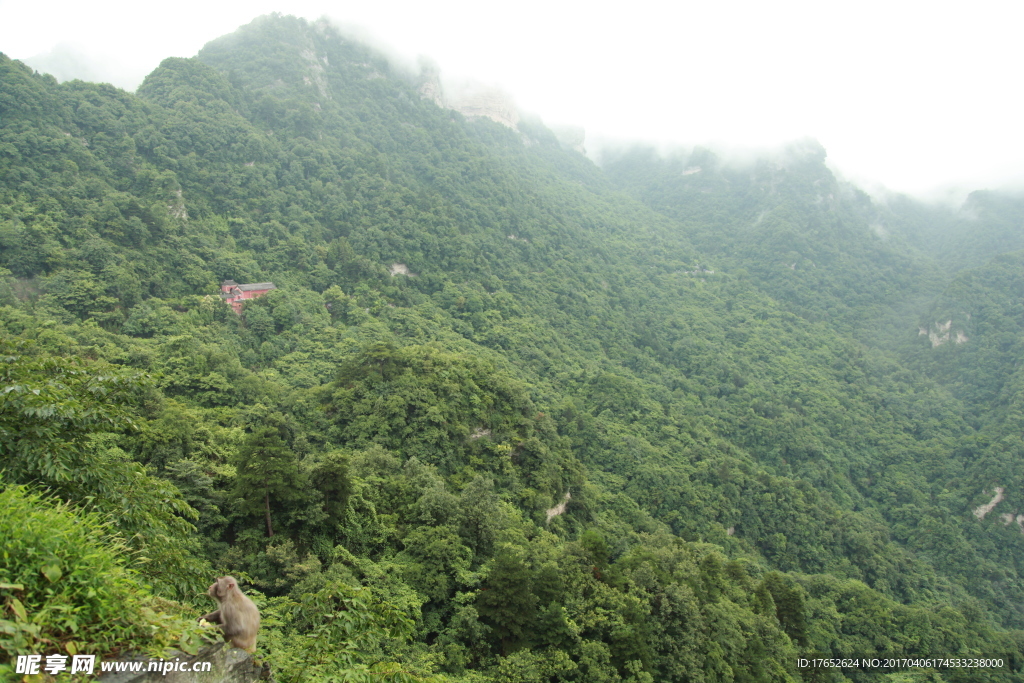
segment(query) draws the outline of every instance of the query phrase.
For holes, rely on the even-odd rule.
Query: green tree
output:
[[[416,683],[441,682],[437,678],[412,671],[395,661],[388,661],[381,651],[382,645],[390,641],[403,642],[412,634],[414,623],[410,616],[392,603],[377,598],[369,588],[356,587],[337,581],[331,581],[319,590],[302,595],[300,599],[277,598],[263,610],[264,619],[278,623],[278,627],[261,638],[277,677],[288,683],[316,680],[321,681],[348,681],[352,683]]]
[[[807,627],[805,603],[802,590],[784,575],[778,572],[769,572],[764,578],[762,584],[770,594],[775,606],[775,613],[782,628],[794,643],[802,646],[807,644]]]
[[[41,488],[66,501],[104,516],[137,553],[138,567],[149,576],[160,576],[162,588],[176,595],[189,595],[203,584],[206,567],[192,555],[196,548],[192,535],[197,514],[170,482],[153,476],[113,444],[114,434],[134,425],[129,405],[135,404],[148,382],[142,375],[100,363],[89,364],[76,357],[56,358],[41,354],[32,344],[0,344],[0,467],[9,481]]]
[[[522,547],[506,543],[499,546],[495,554],[485,582],[476,602],[477,609],[484,622],[491,626],[495,635],[500,639],[501,651],[507,656],[530,640],[529,626],[536,618],[538,599],[533,590],[533,572],[526,553]]]
[[[310,473],[310,485],[323,495],[323,510],[327,518],[328,524],[336,525],[343,521],[349,502],[349,498],[352,492],[352,483],[349,471],[349,461],[346,454],[335,451],[327,454],[318,462],[314,465]]]
[[[251,514],[262,512],[265,519],[267,537],[274,537],[272,518],[272,500],[275,505],[292,503],[301,499],[305,484],[296,454],[289,448],[282,434],[286,429],[284,419],[280,414],[271,414],[267,419],[268,424],[258,427],[247,436],[235,458],[236,474],[234,488],[243,510]]]
[[[155,600],[126,562],[131,550],[112,534],[111,524],[98,515],[86,512],[0,480],[0,534],[4,548],[0,561],[0,650],[6,657],[0,664],[0,679],[13,680],[13,659],[16,654],[75,653],[84,650],[98,655],[146,646],[158,649],[174,644],[189,649],[191,627],[167,600]],[[173,641],[185,631],[187,635],[177,643]]]

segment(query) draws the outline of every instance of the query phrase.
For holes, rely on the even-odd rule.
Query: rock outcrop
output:
[[[919,327],[919,336],[928,336],[933,348],[937,347],[950,341],[956,344],[961,344],[966,343],[969,339],[963,330],[951,331],[952,325],[952,319],[943,322],[936,322],[927,327]]]
[[[420,58],[420,78],[418,90],[422,99],[428,99],[434,102],[438,107],[447,108],[444,98],[444,93],[440,78],[440,70],[438,66],[425,58]]]
[[[164,659],[141,658],[125,660],[126,668],[131,668],[134,663],[141,671],[112,672],[101,675],[96,680],[101,683],[217,683],[253,683],[271,680],[269,665],[257,665],[252,655],[240,649],[221,643],[200,649],[195,656],[176,651]]]
[[[448,108],[455,110],[470,118],[485,117],[518,131],[518,125],[520,118],[519,112],[510,95],[496,87],[474,82],[464,84],[454,92],[446,96],[446,104]]]
[[[301,57],[305,60],[307,68],[307,75],[303,77],[305,85],[314,85],[322,98],[331,99],[328,87],[326,76],[326,68],[329,59],[325,56],[318,56],[315,50],[311,45],[300,53]]]
[[[987,514],[991,512],[996,506],[1005,499],[1004,491],[1005,491],[1004,487],[1000,487],[996,486],[993,491],[994,495],[990,502],[980,506],[973,511],[974,516],[980,520],[983,520]]]
[[[567,491],[561,502],[546,511],[546,523],[549,524],[554,517],[564,514],[566,510],[568,503],[571,499],[571,492]]]
[[[468,81],[454,86],[450,84],[447,89],[443,86],[439,68],[429,60],[421,59],[418,91],[422,99],[429,99],[440,107],[457,111],[470,118],[488,118],[517,131],[520,118],[519,111],[510,95],[499,88],[472,81]]]

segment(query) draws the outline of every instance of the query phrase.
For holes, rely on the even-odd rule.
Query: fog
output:
[[[836,172],[870,190],[905,192],[928,197],[959,197],[974,189],[1024,186],[1024,140],[1016,73],[1024,57],[1024,43],[1015,34],[1024,10],[1017,2],[981,2],[965,7],[939,3],[867,1],[842,5],[816,2],[668,3],[641,0],[610,13],[580,2],[481,3],[464,1],[355,3],[315,0],[200,3],[190,0],[154,6],[109,1],[16,3],[0,0],[0,51],[62,78],[83,77],[133,89],[165,56],[194,56],[204,43],[270,11],[284,11],[313,19],[325,15],[350,27],[410,65],[422,54],[438,64],[448,83],[468,79],[497,84],[513,96],[522,110],[537,114],[547,123],[583,126],[589,150],[603,139],[640,141],[661,146],[762,149],[805,138],[819,140]]]

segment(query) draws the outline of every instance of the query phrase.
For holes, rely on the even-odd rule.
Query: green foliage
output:
[[[398,349],[381,343],[369,347],[341,369],[327,404],[327,415],[334,418],[336,426],[328,434],[333,440],[363,447],[373,443],[435,465],[446,475],[483,469],[502,475],[512,475],[515,471],[533,486],[551,495],[569,485],[564,468],[572,467],[571,458],[526,394],[525,387],[481,358],[449,352],[435,346],[408,346]]]
[[[776,617],[782,628],[793,642],[798,645],[807,645],[807,634],[806,611],[803,597],[799,589],[793,586],[784,576],[777,572],[770,572],[763,578],[763,584],[771,598],[770,604],[774,606]]]
[[[323,511],[327,519],[327,524],[338,524],[344,520],[352,490],[352,483],[349,472],[349,460],[343,453],[332,452],[325,455],[323,459],[314,466],[310,473],[310,484],[323,495]]]
[[[528,640],[528,627],[535,620],[538,600],[532,585],[532,572],[524,560],[522,551],[513,546],[505,544],[496,550],[487,580],[477,601],[477,610],[500,640],[502,653],[506,655]]]
[[[142,379],[136,374],[113,368],[87,369],[79,360],[29,356],[32,350],[28,345],[13,346],[5,343],[2,374],[3,389],[0,399],[0,439],[5,467],[16,480],[39,480],[56,483],[67,482],[91,474],[81,460],[90,456],[89,435],[128,426],[132,423],[124,406]]]
[[[1020,265],[1015,254],[985,261],[1015,243],[1019,199],[977,192],[959,214],[896,197],[883,205],[831,175],[819,145],[804,143],[746,165],[729,164],[703,149],[662,158],[640,149],[607,156],[603,169],[561,146],[539,121],[525,118],[514,132],[484,118],[472,121],[419,97],[420,80],[324,23],[271,15],[207,45],[195,59],[166,59],[134,95],[103,85],[57,82],[0,56],[0,334],[3,338],[0,450],[6,480],[48,491],[70,504],[61,512],[106,527],[156,592],[192,596],[216,573],[246,574],[266,594],[262,642],[278,676],[322,680],[419,680],[443,674],[460,681],[785,681],[815,677],[793,667],[798,656],[1019,651],[1024,582],[1021,481]],[[277,285],[236,315],[216,294],[223,279]],[[1005,497],[984,520],[973,514],[998,485]],[[946,320],[967,342],[931,345]]]
[[[271,628],[263,638],[262,646],[278,677],[283,681],[343,681],[355,683],[374,681],[389,681],[395,683],[411,683],[438,679],[407,670],[397,663],[382,661],[377,655],[382,640],[407,638],[412,628],[412,621],[395,606],[374,599],[369,589],[352,587],[342,582],[333,582],[314,593],[307,594],[299,601],[279,599],[270,603],[263,611],[264,624]]]
[[[133,562],[148,576],[159,579],[162,590],[174,596],[188,595],[202,584],[203,564],[191,555],[195,544],[189,537],[196,514],[170,482],[151,476],[111,442],[112,431],[132,424],[127,405],[145,387],[138,374],[107,366],[90,367],[78,359],[28,355],[30,345],[4,348],[4,365],[0,378],[0,462],[9,481],[43,487],[62,499],[106,517],[136,555]]]
[[[158,651],[177,643],[176,638],[196,630],[180,617],[180,607],[152,597],[141,583],[138,575],[126,566],[132,551],[114,535],[110,524],[94,514],[80,513],[65,503],[58,503],[8,483],[0,492],[0,538],[4,538],[4,550],[0,558],[0,576],[5,577],[0,589],[0,647],[6,655],[0,673],[12,673],[7,664],[18,654],[69,653],[87,652],[101,655],[128,647]]]
[[[266,525],[266,534],[269,538],[274,535],[271,510],[271,500],[277,505],[299,500],[305,484],[295,453],[288,448],[283,436],[286,430],[283,415],[271,414],[266,419],[267,424],[258,428],[245,439],[236,457],[235,494],[240,498],[242,510],[252,513],[263,513]]]

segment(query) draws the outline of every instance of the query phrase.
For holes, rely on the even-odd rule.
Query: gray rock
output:
[[[243,650],[220,643],[199,650],[197,655],[189,655],[183,652],[174,651],[167,659],[154,659],[139,657],[122,660],[128,668],[137,671],[109,672],[95,679],[103,683],[190,683],[252,683],[272,680],[269,665],[257,665],[250,654]],[[168,665],[173,665],[165,674],[164,667]]]

